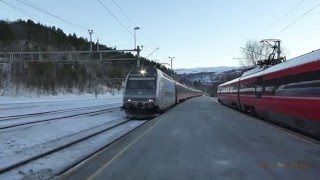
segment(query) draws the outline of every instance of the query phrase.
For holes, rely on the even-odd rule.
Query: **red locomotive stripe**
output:
[[[259,101],[257,101],[257,108],[261,108],[261,110],[265,110],[278,112],[289,115],[302,118],[303,119],[308,119],[313,120],[320,121],[320,99],[318,98],[311,99],[311,98],[305,99],[307,98],[290,98],[268,97],[264,97]]]
[[[281,97],[277,96],[271,97],[272,96],[266,97],[262,97],[262,99],[257,99],[253,96],[247,96],[249,95],[244,96],[242,95],[241,94],[240,99],[241,104],[246,104],[255,107],[257,111],[261,112],[268,111],[272,111],[277,112],[291,116],[298,117],[304,119],[308,119],[313,120],[320,121],[320,98],[318,97],[299,98],[293,97]]]

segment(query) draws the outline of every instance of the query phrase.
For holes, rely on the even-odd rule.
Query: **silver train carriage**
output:
[[[136,68],[131,70],[127,76],[125,84],[122,109],[124,109],[127,115],[132,117],[139,116],[152,115],[163,112],[169,109],[176,104],[185,100],[193,97],[202,95],[202,91],[192,89],[185,86],[175,81],[170,77],[166,74],[159,70],[153,67],[144,67],[142,68]]]

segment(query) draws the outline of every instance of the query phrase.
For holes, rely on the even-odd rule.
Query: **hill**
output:
[[[207,68],[200,68],[184,69],[180,69],[176,70],[182,82],[186,81],[186,84],[188,80],[191,86],[197,87],[205,92],[206,92],[211,96],[216,96],[217,89],[218,85],[231,80],[239,77],[246,71],[251,68],[239,67],[211,67]]]
[[[111,61],[103,63],[95,61],[96,62],[29,62],[27,67],[22,63],[0,64],[0,96],[23,96],[29,94],[53,94],[69,92],[70,93],[91,93],[95,92],[104,93],[107,91],[113,91],[113,89],[120,89],[122,84],[121,78],[123,80],[130,69],[136,66],[136,62],[130,61]],[[53,26],[49,27],[40,23],[36,23],[31,20],[24,21],[20,19],[12,22],[0,20],[0,53],[12,52],[49,51],[76,51],[89,50],[90,44],[86,38],[79,37],[75,34],[65,34],[62,29]],[[169,74],[171,73],[167,68],[163,67],[159,64],[142,57],[141,64],[145,66],[154,66]],[[136,57],[132,53],[115,52],[109,54],[106,58],[111,57],[114,59],[129,58]],[[100,50],[109,50],[114,49],[100,43]],[[93,42],[93,51],[96,51],[96,44]],[[29,57],[20,57],[23,59]]]
[[[222,66],[218,66],[220,67],[203,67],[195,68],[179,69],[175,69],[175,72],[178,74],[192,74],[205,73],[209,72],[208,73],[212,72],[213,73],[219,73],[235,69],[239,69],[239,67]]]

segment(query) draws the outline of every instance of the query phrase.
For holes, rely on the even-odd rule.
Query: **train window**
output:
[[[263,95],[267,95],[288,96],[297,96],[301,97],[312,96],[320,96],[320,71],[310,71],[312,72],[308,72],[301,74],[283,77],[282,78],[272,79],[265,81],[263,81]]]
[[[255,92],[255,83],[242,83],[240,86],[240,90],[239,90],[241,94],[254,94]]]
[[[308,81],[296,83],[292,83],[285,86],[284,89],[288,89],[301,88],[316,88],[316,87],[320,88],[320,80],[317,80],[313,81]]]
[[[128,80],[126,88],[129,89],[155,89],[156,87],[156,82],[155,77],[152,77],[148,78],[129,78],[129,80]]]
[[[262,92],[263,88],[262,85],[262,81],[263,77],[261,76],[257,78],[257,83],[256,84],[255,91],[256,95],[255,93],[256,98],[257,98],[261,99],[262,97]]]

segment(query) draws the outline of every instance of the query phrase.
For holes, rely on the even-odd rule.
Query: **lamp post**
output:
[[[90,36],[90,51],[92,51],[92,38],[93,30],[89,30],[88,28],[88,32]]]
[[[167,57],[169,58],[171,63],[170,62],[171,66],[171,77],[172,79],[173,71],[172,66],[172,62],[175,57]]]
[[[136,30],[139,30],[141,28],[139,27],[134,27],[134,49],[137,49],[136,42]]]

